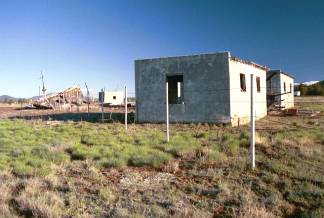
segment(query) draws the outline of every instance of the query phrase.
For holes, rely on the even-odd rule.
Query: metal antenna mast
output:
[[[44,82],[44,76],[42,70],[41,73],[42,87],[43,85],[42,89],[44,99],[46,96],[46,90]]]
[[[89,109],[90,106],[90,95],[88,87],[86,82],[85,81],[85,86],[87,90],[87,101],[88,109],[87,107],[88,116],[89,118],[89,114],[90,108]]]

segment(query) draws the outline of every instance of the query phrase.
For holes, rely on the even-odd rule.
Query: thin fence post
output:
[[[255,167],[255,119],[254,102],[254,91],[253,86],[254,80],[254,76],[255,75],[251,74],[251,79],[250,83],[251,87],[251,93],[250,106],[251,104],[250,113],[250,146],[251,164],[253,171]]]
[[[125,86],[125,101],[124,99],[125,107],[125,130],[127,130],[127,121],[128,123],[127,117],[128,113],[127,108],[127,86]]]
[[[89,116],[90,108],[90,95],[88,87],[86,81],[85,84],[87,91],[87,115],[89,120],[89,118],[90,114]],[[64,99],[64,92],[63,94],[63,101]]]
[[[102,122],[104,122],[104,104],[102,101],[101,106],[102,118]]]
[[[169,101],[168,97],[169,99],[168,92],[168,82],[166,82],[166,134],[167,142],[169,142]]]
[[[102,115],[102,122],[104,122],[104,107],[105,93],[105,87],[103,90],[103,99],[101,103]]]

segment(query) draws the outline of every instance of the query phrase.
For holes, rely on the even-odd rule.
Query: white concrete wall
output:
[[[250,75],[254,74],[254,81],[253,85],[254,89],[254,108],[256,112],[257,120],[267,115],[266,96],[266,70],[261,69],[252,65],[236,61],[237,60],[230,60],[229,64],[230,80],[230,112],[233,126],[237,125],[238,123],[243,124],[249,122],[250,118],[250,98],[251,80]],[[240,84],[240,75],[241,73],[245,74],[246,86],[246,91],[241,91]],[[260,92],[257,92],[257,88],[256,77],[260,77]]]
[[[123,105],[124,103],[124,92],[122,91],[106,91],[105,93],[105,97],[104,102],[105,104],[118,105]],[[115,99],[114,100],[114,95],[117,98]]]
[[[285,109],[294,107],[294,79],[282,73],[280,73],[280,86],[281,84],[280,90],[282,94],[281,97],[281,107],[283,107]],[[284,90],[284,83],[286,83],[286,93]],[[292,87],[290,91],[290,83]]]

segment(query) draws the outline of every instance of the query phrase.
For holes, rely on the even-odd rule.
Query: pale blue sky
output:
[[[239,1],[227,0],[216,1],[182,0],[79,0],[0,0],[0,95],[6,94],[18,97],[30,97],[38,94],[38,87],[40,83],[40,71],[43,70],[49,92],[54,92],[78,84],[82,86],[86,80],[92,90],[96,91],[103,87],[107,89],[122,89],[125,84],[129,87],[130,92],[134,92],[134,59],[203,53],[207,52],[230,51],[236,56],[275,68],[280,68],[296,76],[297,81],[324,80],[324,2],[319,0],[284,1],[272,0]]]

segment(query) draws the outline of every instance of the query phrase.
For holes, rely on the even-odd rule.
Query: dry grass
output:
[[[64,205],[64,201],[59,195],[59,194],[54,191],[49,190],[46,184],[42,180],[38,179],[30,179],[26,181],[26,185],[25,189],[21,191],[18,196],[14,200],[16,204],[16,209],[22,214],[30,214],[35,217],[54,218],[58,218],[63,216]]]
[[[156,124],[130,125],[126,134],[121,124],[99,124],[62,122],[53,124],[41,122],[0,121],[0,217],[218,217],[324,217],[324,178],[323,171],[324,121],[322,116],[316,120],[296,117],[269,117],[257,122],[257,126],[271,131],[258,131],[256,137],[256,169],[251,172],[248,157],[249,141],[248,128],[243,126],[241,129],[198,124],[181,124],[171,125],[171,141],[166,143],[164,137],[164,126]],[[271,123],[268,119],[275,119],[280,123]]]
[[[255,138],[255,142],[256,146],[262,146],[266,147],[271,145],[270,144],[269,141],[267,137],[259,133],[256,133]]]
[[[242,188],[242,192],[240,194],[241,198],[240,203],[240,207],[235,210],[234,215],[235,217],[242,218],[248,218],[252,217],[261,218],[272,218],[279,217],[272,213],[267,209],[266,208],[264,203],[259,201],[257,195],[251,190],[246,188]]]
[[[241,218],[249,218],[253,217],[258,218],[271,218],[278,217],[272,214],[273,213],[268,212],[264,206],[256,205],[255,203],[251,203],[249,204],[244,206],[239,213],[235,215],[236,217]]]
[[[15,186],[16,182],[16,180],[9,172],[3,171],[5,172],[0,172],[0,217],[14,217],[11,215],[11,211],[9,205],[10,200],[12,196],[11,189]]]

